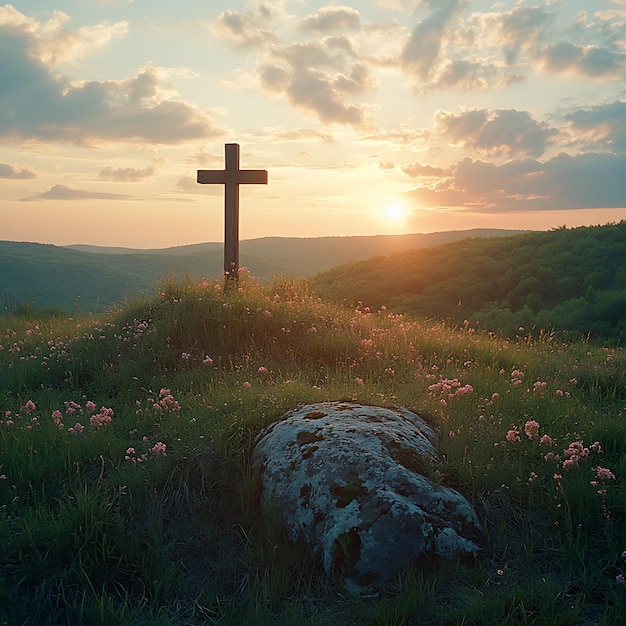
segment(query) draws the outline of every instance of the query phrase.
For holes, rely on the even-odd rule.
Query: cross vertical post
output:
[[[268,174],[266,170],[240,170],[240,149],[239,144],[225,144],[225,170],[197,170],[197,182],[201,184],[225,184],[224,205],[224,268],[225,288],[236,287],[238,283],[239,259],[239,184],[267,184]]]

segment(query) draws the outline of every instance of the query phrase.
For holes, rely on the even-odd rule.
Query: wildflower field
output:
[[[520,328],[518,337],[507,339],[464,325],[404,317],[387,310],[345,309],[322,302],[302,283],[280,280],[263,287],[243,276],[238,290],[223,291],[221,284],[165,281],[159,294],[102,315],[79,318],[0,317],[0,624],[115,624],[178,625],[201,624],[373,624],[620,624],[626,614],[626,356],[622,350],[583,342],[565,343],[550,333]],[[276,511],[260,509],[260,481],[249,462],[255,433],[293,407],[324,400],[350,400],[383,406],[405,406],[427,417],[438,429],[442,482],[459,490],[474,504],[486,535],[479,555],[466,560],[420,562],[381,589],[360,596],[347,593],[338,579],[324,577],[320,563],[301,545],[293,545],[282,535]]]

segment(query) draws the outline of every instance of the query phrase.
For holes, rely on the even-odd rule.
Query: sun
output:
[[[407,214],[406,208],[402,204],[396,203],[390,203],[384,207],[384,213],[386,217],[390,222],[399,223],[404,222],[406,218]]]

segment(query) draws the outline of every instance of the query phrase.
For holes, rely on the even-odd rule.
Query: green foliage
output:
[[[424,321],[361,306],[348,310],[323,302],[304,283],[283,279],[264,287],[243,273],[238,290],[223,291],[221,282],[166,279],[155,296],[128,302],[124,307],[101,316],[37,318],[37,311],[0,320],[0,623],[181,624],[538,624],[619,623],[625,611],[626,538],[626,432],[623,427],[626,357],[621,349],[557,340],[550,331],[504,338],[463,325]],[[301,403],[339,399],[386,406],[405,405],[426,417],[436,428],[442,462],[431,477],[460,490],[473,502],[486,532],[481,552],[473,561],[420,561],[374,596],[347,594],[339,580],[325,578],[318,559],[284,537],[279,511],[260,508],[260,478],[249,459],[258,430]],[[332,485],[331,492],[344,507],[363,487],[357,479],[348,485]],[[346,564],[354,557],[354,537],[348,533],[340,539]],[[601,290],[602,276],[586,286]]]
[[[359,302],[374,309],[385,305],[390,310],[422,316],[447,319],[456,325],[468,320],[473,326],[513,336],[522,331],[553,329],[572,339],[589,336],[602,340],[626,340],[626,222],[601,226],[528,233],[506,238],[475,238],[428,249],[414,250],[335,268],[312,279],[311,284],[320,295],[355,307]]]

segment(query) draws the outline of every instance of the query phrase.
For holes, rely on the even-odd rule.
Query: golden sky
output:
[[[242,185],[240,234],[243,239],[271,236],[336,236],[487,228],[542,229],[626,220],[626,0],[513,0],[490,2],[463,0],[378,0],[338,3],[292,0],[217,1],[167,0],[20,0],[0,6],[0,240],[158,248],[223,239],[223,188],[196,184],[196,170],[224,168],[224,143],[240,143],[242,169],[268,169],[269,185]]]

